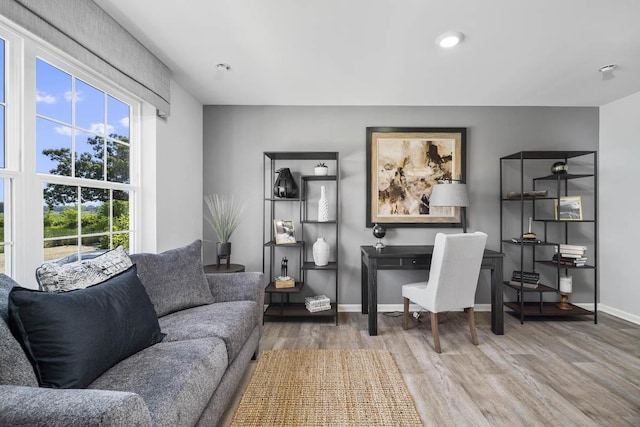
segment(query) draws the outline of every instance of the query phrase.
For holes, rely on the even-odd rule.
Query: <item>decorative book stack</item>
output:
[[[577,267],[581,267],[585,266],[587,261],[586,252],[587,248],[586,246],[578,245],[561,244],[559,247],[558,252],[555,253],[552,260],[558,263],[563,266]]]
[[[305,297],[305,305],[308,311],[313,312],[323,311],[326,310],[330,310],[331,306],[330,299],[324,295],[319,295],[317,296]]]
[[[548,193],[546,189],[541,191],[527,191],[523,193],[517,192],[507,192],[505,196],[509,199],[521,199],[519,198],[531,199],[535,198],[546,197]]]
[[[539,282],[539,273],[534,272],[518,271],[514,270],[512,274],[512,278],[510,283],[515,286],[521,286],[521,284],[524,288],[537,289]]]

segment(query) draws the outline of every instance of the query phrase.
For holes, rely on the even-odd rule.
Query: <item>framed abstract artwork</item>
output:
[[[366,127],[367,185],[367,211],[366,226],[371,227],[375,224],[382,224],[387,227],[460,227],[461,221],[460,207],[430,207],[429,200],[433,186],[440,181],[458,180],[466,183],[466,128],[425,128],[403,127]]]

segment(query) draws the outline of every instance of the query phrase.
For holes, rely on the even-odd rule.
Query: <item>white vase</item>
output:
[[[321,186],[321,196],[319,200],[318,209],[318,221],[323,222],[329,221],[328,216],[328,211],[329,207],[328,205],[328,201],[326,197],[326,193],[325,186]]]
[[[314,262],[316,266],[324,266],[328,265],[330,254],[330,246],[326,241],[324,237],[319,237],[313,245],[313,256]]]

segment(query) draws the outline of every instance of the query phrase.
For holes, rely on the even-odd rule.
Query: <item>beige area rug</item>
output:
[[[256,368],[231,422],[233,426],[423,426],[421,420],[395,361],[387,350],[281,350],[265,351],[260,354]]]

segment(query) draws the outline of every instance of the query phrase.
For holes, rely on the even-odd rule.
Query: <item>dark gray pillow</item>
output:
[[[215,302],[204,273],[201,255],[202,240],[197,240],[185,247],[170,250],[157,254],[142,253],[130,255],[131,260],[137,265],[138,275],[148,294],[159,317],[184,309],[207,304]]]
[[[19,339],[33,366],[40,386],[56,388],[85,388],[99,376],[119,361],[145,348],[161,341],[163,337],[151,302],[136,274],[136,269],[134,265],[130,269],[99,284],[82,289],[55,293],[16,287],[12,288],[9,297],[9,317],[11,329]]]

